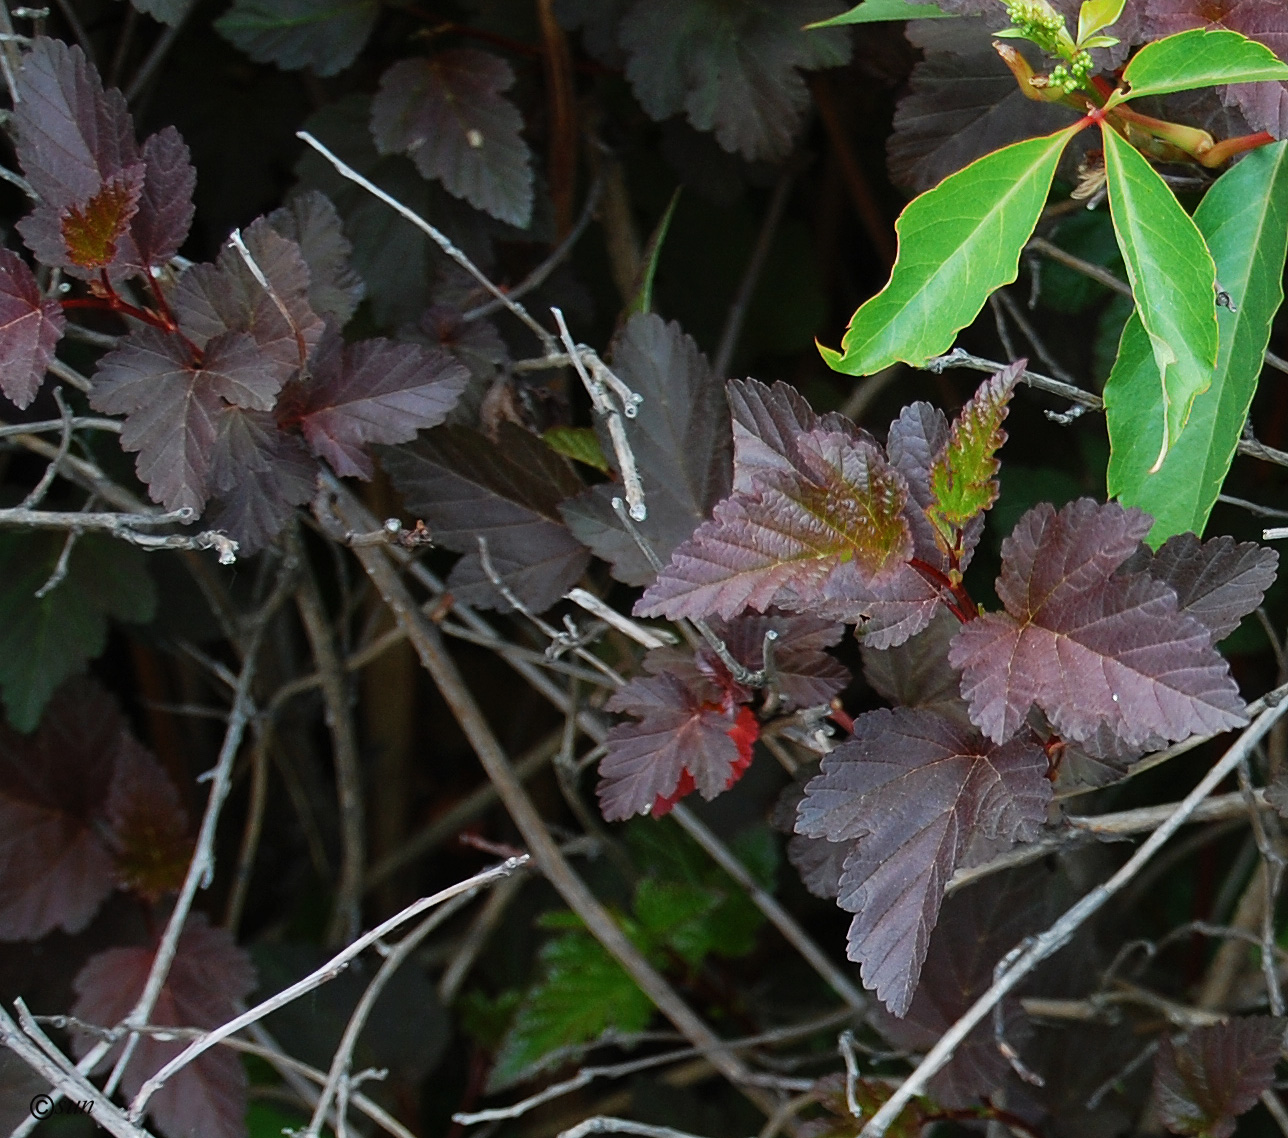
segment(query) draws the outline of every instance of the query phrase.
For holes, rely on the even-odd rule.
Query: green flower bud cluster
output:
[[[1067,57],[1072,46],[1063,18],[1046,0],[1009,0],[1005,5],[1014,26],[1023,36],[1049,53]]]
[[[1071,94],[1082,86],[1084,81],[1092,74],[1094,67],[1090,54],[1085,50],[1077,53],[1067,67],[1059,64],[1051,71],[1048,81],[1050,86],[1061,88],[1066,94]]]

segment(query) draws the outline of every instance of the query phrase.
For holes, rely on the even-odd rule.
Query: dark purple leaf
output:
[[[1243,618],[1260,604],[1265,591],[1275,579],[1278,561],[1278,552],[1253,542],[1237,542],[1229,536],[1220,536],[1203,543],[1192,532],[1171,537],[1152,557],[1147,550],[1140,551],[1125,563],[1123,571],[1142,571],[1168,585],[1177,593],[1179,610],[1194,617],[1210,630],[1214,644],[1233,632]]]
[[[1234,1134],[1237,1118],[1255,1105],[1260,1095],[1273,1085],[1275,1068],[1284,1042],[1285,1019],[1265,1016],[1250,1016],[1192,1030],[1180,1044],[1174,1044],[1165,1032],[1161,1037],[1155,1062],[1153,1092],[1160,1119],[1173,1133],[1211,1138],[1227,1138]]]
[[[1003,568],[996,590],[1007,611],[983,616],[962,627],[950,648],[950,663],[963,670],[962,693],[970,705],[972,719],[995,741],[1011,737],[1036,702],[1064,738],[1075,741],[1089,738],[1103,723],[1130,745],[1142,745],[1154,734],[1177,741],[1193,734],[1223,731],[1246,723],[1242,701],[1224,660],[1211,646],[1209,631],[1194,618],[1179,611],[1172,588],[1143,574],[1113,574],[1146,535],[1152,520],[1140,511],[1080,498],[1057,512],[1047,504],[1027,512],[1002,546]]]
[[[186,238],[194,215],[193,196],[197,175],[191,164],[188,147],[174,127],[167,127],[147,139],[142,149],[145,177],[139,211],[133,222],[130,235],[134,248],[124,259],[140,268],[164,265],[176,254]]]
[[[517,108],[502,93],[515,83],[511,65],[496,55],[460,47],[425,58],[403,60],[385,71],[371,106],[371,132],[383,154],[407,153],[423,176],[441,181],[449,192],[497,218],[524,229],[532,218],[533,180],[529,150],[521,135],[523,120]]]
[[[855,735],[823,759],[821,774],[809,783],[798,813],[797,832],[809,837],[852,842],[840,883],[838,904],[856,914],[850,929],[848,956],[861,964],[864,981],[897,1017],[905,1014],[911,1002],[947,882],[973,837],[1029,841],[1044,818],[1051,793],[1045,752],[1035,739],[1024,734],[997,748],[961,726],[926,710],[902,709],[867,713],[855,720]]]
[[[20,409],[29,406],[40,387],[65,325],[61,308],[56,300],[44,298],[30,269],[18,255],[8,250],[0,249],[0,391]]]
[[[186,815],[175,786],[156,760],[123,728],[119,731],[112,764],[112,782],[104,808],[119,886],[154,901],[171,892],[177,892],[185,878],[193,848]]]
[[[582,486],[564,459],[553,452],[540,438],[509,423],[501,423],[498,444],[467,427],[440,427],[402,448],[381,450],[381,461],[412,512],[425,520],[438,544],[465,554],[450,576],[448,584],[457,599],[486,607],[509,607],[485,575],[478,555],[477,536],[485,536],[494,568],[524,602],[539,612],[551,606],[578,580],[589,561],[589,554],[570,534],[560,518],[558,505]]]
[[[627,53],[626,75],[642,107],[658,122],[682,112],[696,129],[713,132],[721,146],[750,160],[783,158],[791,149],[808,105],[808,92],[799,71],[840,66],[850,59],[849,39],[841,29],[806,31],[803,26],[839,13],[841,6],[828,0],[791,0],[773,5],[753,0],[636,0],[620,23],[617,40]]]
[[[613,339],[610,358],[615,373],[643,399],[635,418],[625,424],[645,493],[648,517],[637,526],[662,561],[709,516],[715,503],[729,492],[731,445],[724,391],[694,341],[675,322],[667,323],[654,314],[636,314]],[[656,574],[611,507],[612,497],[621,495],[620,485],[599,486],[560,507],[571,531],[598,556],[611,563],[614,577],[629,584],[648,585]]]
[[[365,448],[372,443],[394,444],[411,441],[419,430],[440,425],[454,406],[470,378],[467,370],[444,351],[376,338],[341,347],[337,341],[319,353],[310,379],[294,385],[284,396],[278,419],[285,425],[298,423],[313,452],[327,460],[339,475],[370,479],[375,467]]]
[[[379,12],[377,0],[345,0],[341,4],[330,0],[234,0],[233,6],[214,23],[218,32],[257,62],[270,62],[286,70],[309,68],[318,76],[327,77],[337,74],[350,66],[367,42]]]
[[[772,821],[775,828],[788,835],[787,848],[788,860],[800,875],[802,883],[811,894],[826,900],[836,900],[844,864],[850,849],[850,842],[831,842],[824,838],[814,838],[794,833],[798,807],[804,797],[805,782],[797,782],[783,789],[775,805]]]
[[[862,662],[864,677],[876,692],[895,706],[916,707],[931,711],[965,725],[969,721],[960,692],[960,674],[948,664],[948,647],[961,624],[946,609],[940,608],[927,628],[898,646],[878,651],[865,639],[862,648]]]
[[[165,983],[149,1020],[154,1026],[213,1028],[236,1016],[239,1003],[255,988],[255,973],[248,956],[224,929],[211,928],[200,912],[189,917]],[[236,1054],[217,1047],[175,1075],[149,1102],[148,1112],[165,1138],[245,1138],[247,1076]],[[82,1021],[104,1027],[116,1026],[130,1011],[143,990],[155,953],[155,946],[108,949],[90,958],[73,983],[78,997],[71,1013]],[[135,1096],[144,1082],[187,1045],[187,1039],[168,1041],[142,1035],[120,1083],[126,1097]],[[76,1054],[85,1054],[96,1040],[83,1034],[74,1036]],[[95,1070],[110,1069],[119,1056],[120,1044],[106,1055]]]
[[[308,298],[313,311],[324,318],[330,318],[342,327],[352,317],[364,295],[365,289],[362,281],[350,264],[352,247],[343,230],[340,217],[330,199],[318,191],[311,190],[294,197],[290,202],[267,216],[268,222],[279,234],[297,245],[309,272]]]
[[[845,566],[854,566],[865,583],[891,578],[911,554],[912,543],[902,513],[908,486],[875,446],[846,433],[819,428],[797,437],[790,471],[762,470],[753,478],[754,492],[737,492],[717,505],[711,518],[673,552],[672,560],[635,608],[638,615],[703,616],[713,613],[729,618],[749,607],[762,611],[771,605],[803,609],[822,593],[830,577]]]

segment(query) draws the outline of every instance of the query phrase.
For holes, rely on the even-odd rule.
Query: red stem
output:
[[[74,298],[59,301],[63,309],[93,309],[112,312],[131,317],[149,325],[168,332],[173,330],[163,318],[148,310],[139,308],[130,304],[114,294],[107,298],[96,297]]]
[[[941,599],[950,612],[963,624],[973,620],[978,615],[977,606],[963,585],[959,583],[954,583],[950,577],[934,566],[915,556],[909,563],[911,567],[930,583],[949,595]]]

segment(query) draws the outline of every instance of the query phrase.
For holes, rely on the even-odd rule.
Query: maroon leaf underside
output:
[[[266,216],[269,224],[282,236],[296,244],[309,271],[309,302],[314,312],[342,327],[352,317],[365,293],[365,285],[351,266],[352,246],[344,232],[340,216],[328,197],[316,190],[311,190],[293,197],[290,202]]]
[[[1211,646],[1207,628],[1177,608],[1176,594],[1166,585],[1142,574],[1113,574],[1148,530],[1150,519],[1140,512],[1081,498],[1058,513],[1046,504],[1027,512],[1003,546],[1003,570],[996,589],[1007,611],[986,615],[962,627],[950,647],[950,663],[963,671],[962,693],[970,705],[972,718],[990,738],[1002,742],[1019,729],[1033,703],[1042,708],[1061,735],[1073,742],[1090,738],[1103,723],[1128,745],[1143,745],[1152,735],[1178,741],[1192,734],[1219,732],[1246,723],[1242,702],[1225,662]]]
[[[175,957],[149,1022],[155,1025],[213,1028],[236,1016],[238,1003],[255,988],[255,974],[249,958],[224,929],[211,928],[200,913],[190,915]],[[247,1076],[235,1053],[215,1048],[175,1075],[149,1102],[148,1111],[166,1138],[185,1138],[196,1133],[206,1138],[244,1138]],[[101,1026],[113,1026],[126,1016],[142,993],[156,948],[112,948],[91,957],[74,981],[78,997],[71,1013],[80,1020]],[[164,1041],[142,1036],[120,1083],[125,1096],[133,1097],[149,1077],[186,1046],[187,1040]],[[96,1040],[77,1034],[73,1040],[77,1055],[85,1054]],[[108,1053],[95,1070],[109,1069],[119,1056],[119,1046]]]
[[[408,59],[395,64],[384,73],[371,107],[371,132],[382,154],[408,153],[423,177],[440,180],[449,192],[492,216],[522,229],[530,223],[533,203],[533,175],[528,147],[521,137],[522,117],[513,103],[502,94],[514,84],[514,72],[506,61],[492,54],[472,49],[461,48],[440,52],[428,58]]]
[[[189,149],[175,128],[167,127],[146,139],[142,149],[145,176],[139,210],[134,219],[129,236],[134,250],[126,249],[121,259],[142,271],[146,267],[163,265],[177,254],[188,234],[195,210],[192,198],[196,183],[196,172],[191,163]]]
[[[1193,1030],[1181,1043],[1175,1045],[1166,1033],[1161,1034],[1154,1070],[1153,1096],[1160,1119],[1174,1133],[1212,1138],[1227,1138],[1234,1133],[1237,1118],[1255,1105],[1261,1094],[1272,1086],[1287,1020],[1265,1016],[1248,1016]]]
[[[32,402],[41,385],[65,325],[61,308],[56,300],[42,297],[36,278],[21,257],[9,250],[0,249],[0,391],[17,406],[24,409]]]
[[[651,811],[658,798],[673,795],[686,768],[703,797],[709,800],[725,790],[740,756],[736,742],[727,734],[735,720],[716,704],[706,703],[678,677],[665,671],[659,675],[638,677],[614,694],[605,708],[639,717],[639,722],[617,724],[605,738],[607,753],[599,765],[600,780],[597,791],[603,816],[610,821],[622,820]]]
[[[911,1002],[946,885],[972,838],[979,836],[1010,841],[1031,839],[1044,818],[1051,793],[1045,751],[1027,734],[996,748],[957,724],[924,710],[901,709],[868,713],[856,719],[854,737],[824,759],[821,774],[807,785],[796,828],[804,836],[852,843],[839,885],[838,904],[856,914],[850,929],[848,956],[860,963],[864,981],[896,1016],[906,1012]]]

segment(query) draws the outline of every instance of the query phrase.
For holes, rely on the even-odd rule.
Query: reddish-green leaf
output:
[[[65,325],[61,308],[55,300],[43,297],[36,279],[24,261],[16,253],[0,248],[0,391],[19,408],[26,408],[36,396]]]
[[[101,187],[87,199],[83,207],[72,203],[61,215],[61,229],[69,260],[82,268],[96,270],[106,268],[115,259],[120,242],[138,208],[145,172],[142,165],[136,165],[104,181]]]

